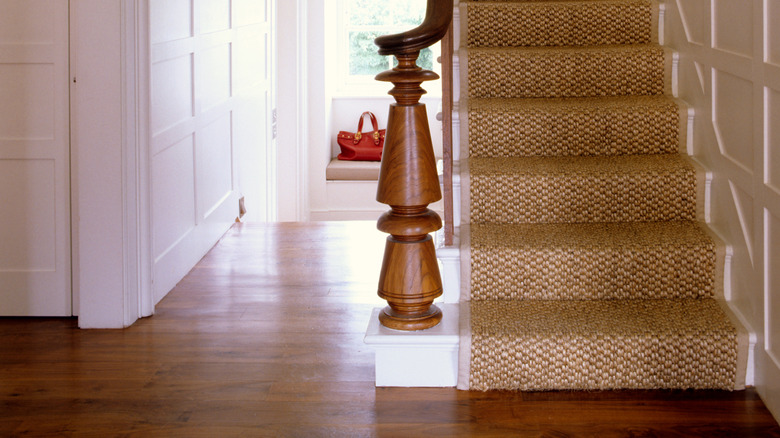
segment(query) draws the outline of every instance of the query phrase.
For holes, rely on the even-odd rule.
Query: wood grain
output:
[[[424,104],[415,104],[411,106],[392,104],[389,109],[388,122],[377,190],[377,201],[392,206],[420,206],[424,207],[441,199],[441,194],[430,132],[427,120],[427,112]]]
[[[454,156],[453,145],[454,77],[453,66],[454,48],[453,23],[451,22],[447,33],[441,42],[442,78],[442,152],[443,168],[442,177],[444,208],[444,224],[445,246],[453,246],[454,238],[454,217],[453,168]]]
[[[742,392],[694,391],[548,392],[544,393],[464,392],[449,388],[374,388],[373,353],[362,341],[372,308],[385,305],[375,294],[385,236],[369,222],[344,223],[236,225],[178,286],[158,305],[156,314],[125,330],[79,330],[74,319],[0,319],[0,436],[181,437],[410,437],[527,436],[578,437],[780,437],[780,429],[752,388]]]
[[[453,15],[453,0],[427,0],[426,16],[420,26],[409,31],[398,34],[380,36],[374,42],[379,48],[379,55],[398,55],[418,52],[442,39],[447,31]]]
[[[389,92],[397,101],[390,106],[386,138],[377,189],[377,201],[389,205],[392,210],[378,219],[378,229],[390,233],[380,274],[378,295],[388,301],[388,305],[379,315],[380,324],[391,329],[411,331],[428,329],[438,324],[444,315],[432,302],[443,292],[434,246],[428,233],[440,229],[442,225],[439,215],[426,207],[442,198],[425,106],[418,101],[425,92],[420,86],[423,81],[439,78],[432,72],[423,70],[415,64],[420,52],[410,54],[396,55],[399,64],[391,70],[378,75],[376,80],[393,82],[394,88]]]

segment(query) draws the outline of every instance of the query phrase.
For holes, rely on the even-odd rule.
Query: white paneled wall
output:
[[[267,176],[267,156],[272,153],[270,109],[272,105],[271,30],[272,5],[270,0],[169,0],[150,2],[151,76],[151,187],[155,301],[159,301],[191,268],[229,227],[239,214],[239,198],[244,197],[249,216],[252,220],[266,220],[268,211]]]
[[[681,98],[693,105],[695,112],[693,139],[694,154],[714,172],[709,215],[712,226],[734,247],[726,287],[727,297],[742,314],[758,337],[756,350],[755,383],[766,403],[776,416],[780,416],[780,0],[677,0],[667,2],[666,42],[680,52],[679,92]]]

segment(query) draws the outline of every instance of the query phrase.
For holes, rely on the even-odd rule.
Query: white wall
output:
[[[733,245],[729,299],[742,313],[758,336],[756,351],[756,386],[774,415],[780,418],[780,0],[678,0],[667,3],[666,42],[680,52],[679,92],[681,98],[693,105],[696,113],[693,134],[694,154],[714,172],[710,211],[711,225]]]
[[[268,174],[266,162],[270,140],[271,70],[270,59],[272,10],[270,0],[177,0],[165,2],[150,1],[151,76],[151,142],[150,146],[153,271],[155,303],[163,298],[214,244],[238,217],[240,196],[245,196],[248,208],[255,220],[268,220],[268,198],[264,183]]]

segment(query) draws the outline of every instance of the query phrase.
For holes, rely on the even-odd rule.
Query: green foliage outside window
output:
[[[387,70],[389,65],[388,57],[380,56],[377,52],[377,47],[373,42],[375,38],[382,33],[374,31],[358,31],[349,33],[349,75],[375,75],[382,71]]]
[[[378,48],[374,43],[374,39],[384,33],[372,31],[349,32],[349,75],[369,75],[374,76],[381,72],[389,69],[397,63],[394,57],[386,56],[380,56],[377,52]],[[424,69],[432,70],[434,61],[433,56],[433,52],[429,47],[420,52],[417,64]],[[392,66],[389,62],[393,62]]]
[[[422,23],[425,15],[426,0],[396,0],[390,1],[368,0],[344,0],[346,21],[345,25],[348,30],[349,45],[348,50],[349,67],[348,74],[352,76],[374,76],[381,72],[392,68],[394,60],[393,56],[380,56],[377,52],[378,48],[373,42],[376,37],[405,31],[413,28]],[[423,68],[431,70],[434,66],[434,55],[432,50],[429,48],[422,51],[418,60],[418,65]]]
[[[425,17],[426,0],[345,0],[345,5],[348,21],[348,25],[367,26],[382,26],[405,27],[419,25]]]

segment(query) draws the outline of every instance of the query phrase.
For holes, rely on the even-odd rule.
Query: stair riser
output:
[[[468,114],[469,155],[473,157],[552,156],[618,155],[633,154],[665,154],[679,152],[682,144],[681,133],[682,120],[680,107],[673,103],[659,107],[642,106],[617,108],[613,106],[566,106],[552,107],[540,105],[522,108],[488,107],[473,106]]]
[[[554,2],[514,3],[467,3],[465,15],[468,19],[466,46],[473,47],[500,46],[562,46],[591,45],[642,44],[657,41],[657,5],[650,1],[616,1],[565,3]]]
[[[694,172],[684,174],[636,174],[593,177],[582,176],[534,175],[471,175],[471,223],[558,223],[692,220],[696,219],[696,180]]]
[[[658,95],[664,93],[666,84],[666,58],[663,49],[650,46],[633,46],[623,49],[604,49],[589,51],[557,50],[508,50],[476,49],[468,51],[468,94],[473,98],[488,98],[492,97],[511,98],[578,97],[644,95]]]

